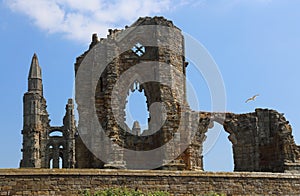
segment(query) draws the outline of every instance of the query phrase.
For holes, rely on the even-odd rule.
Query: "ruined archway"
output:
[[[214,123],[214,129],[220,131],[219,135],[218,133],[218,137],[215,141],[215,136],[214,134],[210,134],[211,129],[208,129],[208,130],[205,135],[205,139],[203,143],[203,170],[206,171],[221,171],[232,172],[234,168],[233,153],[233,148],[232,143],[229,139],[229,134],[224,130],[223,125],[222,125],[218,123]],[[214,142],[213,146],[208,142]]]
[[[132,133],[136,135],[140,135],[144,132],[142,131],[146,131],[150,128],[148,126],[149,116],[149,111],[147,105],[147,98],[144,91],[140,85],[139,80],[138,82],[137,80],[133,82],[131,87],[129,91],[128,90],[128,95],[126,99],[125,110],[125,121],[128,126],[131,130]]]
[[[73,152],[72,151],[69,146],[70,146],[70,140],[67,138],[70,137],[70,132],[63,127],[50,127],[48,131],[47,138],[47,142],[45,148],[45,167],[48,168],[69,168],[72,163],[70,159],[70,152]],[[74,136],[71,137],[75,137],[75,134]]]
[[[177,73],[171,70],[171,68],[182,72],[184,63],[182,58],[178,58],[170,60],[171,53],[170,49],[148,46],[144,43],[140,42],[144,40],[130,41],[135,47],[138,42],[138,47],[143,49],[138,52],[130,49],[124,52],[110,62],[105,68],[98,80],[95,95],[95,103],[98,120],[104,130],[105,134],[113,143],[130,150],[143,151],[149,151],[160,147],[172,139],[179,126],[180,112],[182,105],[178,101],[183,99],[174,97],[175,93],[171,87],[176,85],[180,92],[180,96],[185,97],[184,82],[178,79],[176,82]],[[143,91],[146,98],[147,108],[149,112],[148,129],[139,137],[132,133],[131,128],[126,123],[126,113],[125,113],[127,94],[128,90],[132,88],[137,88],[131,85],[139,83],[139,89],[134,89]],[[143,68],[136,70],[138,64]],[[103,148],[104,154],[109,149]],[[122,79],[127,73],[127,78],[123,80]],[[121,151],[119,159],[123,156]],[[158,82],[155,80],[161,80],[164,82]],[[174,81],[169,79],[173,77]],[[165,58],[162,57],[164,53]]]
[[[291,127],[282,114],[281,114],[274,110],[264,109],[256,109],[255,112],[244,114],[222,113],[207,113],[211,122],[215,122],[222,123],[225,131],[230,134],[228,138],[232,143],[233,148],[234,166],[234,171],[252,171],[275,172],[282,172],[286,170],[293,170],[299,163],[300,154],[299,151],[299,146],[296,146],[291,134]],[[220,115],[224,115],[224,118],[220,118]]]

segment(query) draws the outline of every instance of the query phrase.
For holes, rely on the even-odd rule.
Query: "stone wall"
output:
[[[300,175],[289,173],[272,173],[238,172],[230,173],[220,172],[216,173],[210,172],[180,171],[170,171],[156,170],[152,171],[136,170],[110,170],[86,169],[0,169],[0,195],[80,195],[81,190],[89,189],[93,192],[104,188],[113,187],[126,187],[146,191],[161,190],[170,192],[173,195],[192,195],[203,194],[212,192],[223,193],[229,195],[261,194],[276,195],[300,195]]]
[[[189,121],[184,124],[182,122],[185,116],[191,116],[186,100],[185,77],[184,39],[180,29],[174,26],[172,22],[161,17],[146,17],[139,19],[129,27],[121,30],[109,30],[109,35],[105,38],[98,40],[97,36],[93,35],[89,50],[77,58],[75,65],[76,83],[76,102],[78,106],[79,120],[78,128],[79,136],[76,142],[77,168],[116,168],[139,169],[151,169],[159,167],[181,169],[186,168],[182,160],[176,160],[188,146],[180,148],[178,146],[189,143],[187,130],[192,130],[189,126]],[[126,115],[125,111],[129,93],[136,90],[142,92],[146,98],[147,109],[149,113],[148,127],[137,136],[126,123]],[[144,151],[150,151],[161,147],[162,151],[157,149],[155,155],[147,156],[158,158],[155,160],[145,161],[145,157],[139,156]],[[91,105],[95,105],[97,120],[93,115]],[[194,162],[190,168],[203,168]],[[152,166],[148,166],[149,161],[158,163]],[[193,154],[189,154],[185,160],[187,162]],[[102,128],[104,133],[97,133]],[[91,93],[91,89],[96,92]],[[193,118],[193,122],[198,120]],[[183,140],[184,136],[188,139]]]
[[[225,130],[229,133],[233,145],[234,163],[234,170],[237,171],[278,172],[284,172],[288,170],[299,171],[298,169],[300,164],[300,153],[299,148],[295,143],[292,134],[292,130],[291,126],[282,113],[280,113],[274,110],[257,108],[255,112],[244,114],[237,114],[227,113],[226,118],[223,124]]]

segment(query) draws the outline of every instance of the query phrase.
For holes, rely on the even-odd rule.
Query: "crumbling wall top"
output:
[[[178,29],[180,29],[174,25],[172,21],[168,20],[163,17],[159,16],[161,17],[156,16],[154,17],[140,17],[136,22],[131,25],[131,27],[145,25],[158,25],[170,27],[174,27]]]

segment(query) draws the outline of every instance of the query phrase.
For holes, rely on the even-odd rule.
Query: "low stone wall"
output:
[[[174,171],[153,170],[149,171],[137,170],[139,171],[127,170],[110,170],[88,169],[0,169],[0,195],[80,195],[80,191],[87,189],[91,189],[91,192],[105,188],[112,187],[125,187],[147,191],[160,190],[167,191],[174,195],[200,195],[211,192],[224,193],[228,195],[262,194],[287,195],[300,195],[300,174],[276,173],[235,172],[230,173],[224,172],[216,172]]]

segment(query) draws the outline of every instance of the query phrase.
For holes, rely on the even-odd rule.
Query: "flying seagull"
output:
[[[257,94],[253,96],[252,97],[247,99],[245,102],[246,103],[248,103],[250,101],[254,101],[255,100],[258,95],[259,97],[259,94]]]

